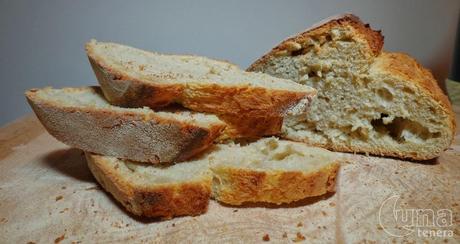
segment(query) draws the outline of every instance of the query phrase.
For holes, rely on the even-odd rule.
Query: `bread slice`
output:
[[[310,147],[304,144],[273,138],[267,138],[242,146],[235,144],[221,145],[209,158],[213,177],[212,194],[215,199],[226,204],[239,205],[248,202],[261,202],[277,204],[289,203],[309,197],[322,195],[326,193],[335,191],[335,181],[339,164],[337,156],[333,153],[321,148]]]
[[[313,87],[318,90],[318,96],[312,101],[311,109],[306,116],[291,116],[285,118],[282,131],[285,138],[300,141],[338,151],[367,153],[377,155],[423,160],[435,158],[452,143],[455,130],[455,117],[448,99],[438,86],[431,73],[406,54],[382,52],[383,38],[379,31],[375,31],[352,15],[343,15],[328,20],[284,41],[249,67],[249,71],[263,72],[278,77],[290,79]]]
[[[138,107],[147,106],[153,108],[157,108],[173,103],[178,103],[194,111],[207,112],[219,115],[242,116],[262,118],[267,117],[284,117],[287,113],[296,114],[302,114],[306,112],[311,99],[317,93],[314,89],[291,81],[272,77],[268,75],[245,72],[230,63],[197,56],[175,55],[168,55],[149,52],[115,43],[99,42],[92,40],[86,44],[86,51],[93,69],[106,97],[112,104],[131,107]]]
[[[98,182],[109,192],[130,212],[136,215],[140,215],[150,217],[155,217],[170,218],[175,216],[190,215],[194,216],[206,212],[211,194],[211,185],[212,177],[206,160],[198,160],[167,166],[136,163],[107,156],[102,156],[86,152],[87,162],[90,170]]]
[[[309,147],[302,143],[280,140],[273,138],[266,138],[243,146],[235,144],[219,144],[204,154],[189,161],[168,166],[150,165],[123,160],[112,157],[86,153],[89,168],[99,183],[133,214],[154,217],[170,217],[182,215],[196,215],[206,211],[207,201],[211,196],[217,200],[226,204],[237,205],[247,202],[265,202],[277,204],[288,203],[308,197],[321,195],[335,190],[335,179],[339,165],[337,157],[332,153],[324,149]]]
[[[86,151],[143,162],[157,163],[182,161],[202,151],[212,145],[214,140],[219,137],[227,125],[213,115],[194,113],[188,111],[168,112],[155,112],[148,108],[123,108],[110,105],[104,98],[99,87],[82,87],[84,88],[44,89],[33,89],[26,92],[26,96],[35,113],[48,132],[56,138],[66,144]]]

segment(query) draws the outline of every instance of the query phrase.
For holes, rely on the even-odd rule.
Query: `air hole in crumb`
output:
[[[368,139],[368,129],[364,128],[361,127],[354,130],[352,130],[352,126],[350,125],[351,126],[346,126],[341,128],[341,130],[345,132],[348,136],[358,140],[367,141]]]
[[[291,52],[291,56],[298,56],[303,54],[304,52],[303,53],[304,49],[302,47],[301,49],[294,51]]]
[[[353,42],[353,40],[352,36],[348,36],[350,35],[346,36],[345,36],[341,38],[340,39],[341,42]]]
[[[319,99],[323,100],[328,103],[330,101],[329,97],[322,96],[318,96]]]
[[[411,89],[407,87],[405,87],[401,90],[405,93],[412,94],[414,94],[414,91]]]
[[[437,138],[442,135],[438,132],[432,133],[425,127],[420,124],[420,123],[403,118],[399,117],[394,118],[390,123],[384,124],[383,119],[388,116],[386,114],[382,114],[380,118],[372,120],[371,123],[375,131],[382,135],[387,134],[396,141],[402,143],[408,141],[419,143],[433,138]]]
[[[212,181],[212,185],[221,185],[221,182],[219,178],[217,177],[213,177]]]
[[[310,71],[308,74],[308,76],[309,78],[318,77],[317,73],[313,71]]]
[[[393,99],[393,95],[388,89],[384,88],[381,88],[377,90],[377,95],[383,99],[383,100],[388,101],[392,101]]]

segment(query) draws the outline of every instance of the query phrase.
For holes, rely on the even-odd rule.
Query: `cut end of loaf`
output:
[[[448,101],[429,72],[407,55],[382,53],[383,37],[377,32],[350,16],[342,16],[342,18],[334,19],[287,40],[252,65],[249,70],[264,72],[280,78],[287,78],[312,87],[318,90],[318,95],[313,99],[310,111],[306,116],[289,116],[284,120],[283,131],[285,137],[294,140],[339,151],[368,153],[378,155],[423,160],[434,158],[449,146],[453,138],[455,124],[453,114]]]

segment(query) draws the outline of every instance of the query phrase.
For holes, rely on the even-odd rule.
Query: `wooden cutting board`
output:
[[[253,204],[240,207],[225,206],[211,200],[207,214],[194,217],[184,217],[163,221],[136,217],[129,214],[109,195],[98,186],[87,167],[82,151],[68,147],[57,141],[46,132],[34,116],[30,115],[0,129],[0,243],[48,243],[52,242],[73,243],[108,243],[128,241],[142,243],[187,242],[246,243],[261,242],[268,239],[273,242],[287,242],[304,241],[315,243],[395,242],[419,241],[460,243],[460,139],[458,135],[454,144],[437,159],[430,162],[418,163],[362,155],[340,154],[346,161],[340,168],[336,193],[321,197],[303,200],[294,204],[280,206]],[[426,214],[432,212],[436,222],[433,226],[428,222],[416,227],[408,222],[400,223],[399,214],[421,209]],[[457,106],[457,122],[460,110]]]

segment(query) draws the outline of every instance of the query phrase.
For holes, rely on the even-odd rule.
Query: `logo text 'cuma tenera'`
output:
[[[401,237],[408,236],[412,234],[416,234],[420,237],[453,237],[453,230],[448,228],[453,226],[453,215],[451,209],[418,209],[410,208],[410,209],[401,207],[399,195],[394,195],[384,200],[380,207],[378,216],[380,225],[387,234],[396,237]]]

